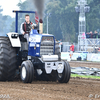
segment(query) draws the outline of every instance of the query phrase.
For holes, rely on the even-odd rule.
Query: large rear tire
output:
[[[70,79],[71,71],[71,70],[70,66],[68,62],[64,62],[64,69],[62,74],[58,74],[58,81],[61,83],[68,83]]]
[[[17,66],[16,61],[17,63],[16,55],[16,51],[11,45],[10,41],[8,37],[0,37],[0,81],[12,81],[14,78],[15,77],[15,73]]]

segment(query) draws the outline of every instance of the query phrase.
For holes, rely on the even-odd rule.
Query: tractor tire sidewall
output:
[[[29,60],[27,60],[27,61],[29,68],[29,78],[28,83],[31,83],[33,81],[34,77],[34,67],[31,61]]]
[[[21,67],[20,71],[21,69],[20,74],[21,80],[25,83],[31,83],[33,81],[34,75],[34,67],[31,61],[27,60],[28,61],[24,61],[21,66]],[[22,68],[25,67],[26,71],[26,76],[27,77],[23,78],[22,73]]]
[[[28,66],[28,63],[24,61],[21,66],[20,73],[21,80],[25,83],[28,83],[29,78],[29,74],[30,70]],[[23,78],[22,73],[22,68],[25,67],[26,71],[26,76],[27,77]]]
[[[64,70],[63,71],[61,79],[58,75],[58,81],[61,83],[63,83],[66,77],[67,69],[65,62],[64,63]]]
[[[70,76],[71,72],[70,67],[68,63],[69,62],[65,62],[64,60],[64,68],[61,79],[58,75],[58,81],[61,83],[68,83],[70,79]]]
[[[67,71],[67,77],[65,82],[68,83],[70,79],[71,74],[71,70],[70,66],[68,62],[66,62],[67,66],[68,66]]]
[[[16,53],[16,49],[12,47],[11,43],[8,37],[0,36],[0,81],[13,81],[15,76],[15,74],[17,67],[17,60]]]

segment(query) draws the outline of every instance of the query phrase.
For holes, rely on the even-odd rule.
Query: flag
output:
[[[35,12],[35,22],[38,23],[39,21],[39,17],[37,12]]]
[[[82,34],[82,39],[85,39],[85,33]]]

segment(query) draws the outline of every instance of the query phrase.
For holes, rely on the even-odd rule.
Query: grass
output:
[[[71,73],[71,77],[73,77],[77,78],[75,77],[84,78],[96,79],[100,79],[100,76],[96,76],[88,75],[90,76],[84,75],[72,74]]]

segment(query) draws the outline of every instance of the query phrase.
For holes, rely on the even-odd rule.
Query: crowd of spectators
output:
[[[86,38],[100,38],[100,31],[99,33],[96,31],[94,31],[94,34],[91,30],[90,32],[86,33]]]

